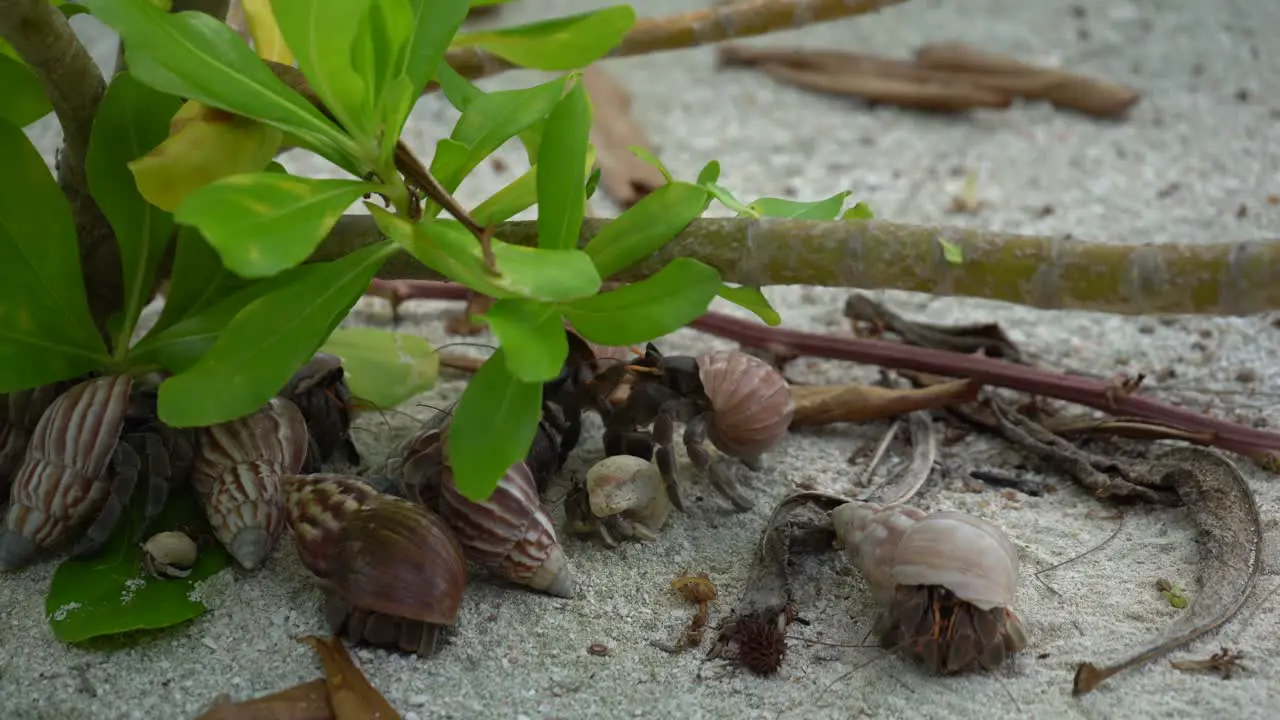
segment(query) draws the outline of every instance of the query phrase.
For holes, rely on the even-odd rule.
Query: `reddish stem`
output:
[[[1059,399],[1091,407],[1111,414],[1146,419],[1204,435],[1208,444],[1269,464],[1280,447],[1280,433],[1259,430],[1139,396],[1117,393],[1113,383],[1075,375],[1043,370],[986,357],[939,350],[872,339],[826,335],[777,327],[710,311],[689,327],[752,347],[789,355],[802,355],[865,363],[893,369],[904,369],[950,377],[975,379],[983,384]],[[394,303],[409,299],[439,299],[466,300],[468,289],[456,283],[433,281],[375,279],[369,293],[390,299]]]

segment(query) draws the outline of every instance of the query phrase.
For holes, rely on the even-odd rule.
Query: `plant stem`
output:
[[[677,257],[695,258],[717,268],[726,282],[755,286],[797,285],[917,291],[935,295],[986,298],[1049,310],[1086,310],[1131,315],[1178,313],[1235,316],[1280,310],[1280,240],[1171,244],[1101,244],[1060,237],[1022,235],[984,230],[873,221],[811,221],[743,218],[703,219],[693,221],[671,242],[616,278],[624,282],[647,278]],[[381,239],[371,217],[350,215],[341,219],[311,260],[331,260]],[[442,279],[403,252],[391,258],[379,273],[386,279]],[[506,242],[536,246],[536,221],[500,223],[493,234]],[[582,245],[611,219],[590,217],[583,223]],[[964,260],[957,264],[945,260],[940,237],[959,247]]]
[[[30,65],[41,82],[63,130],[64,144],[57,157],[56,165],[59,183],[67,199],[74,218],[80,245],[80,261],[88,300],[96,324],[105,341],[111,340],[105,329],[107,317],[121,306],[123,295],[122,277],[118,249],[110,226],[88,190],[85,172],[85,159],[93,122],[107,86],[101,72],[60,11],[46,0],[0,0],[0,36],[9,41],[21,58]]]
[[[638,19],[631,30],[607,57],[618,58],[693,47],[794,29],[839,19],[872,13],[902,3],[907,0],[747,0],[664,17]],[[467,47],[450,50],[446,55],[446,62],[463,76],[473,80],[497,74],[518,67],[504,59],[475,48]],[[424,90],[424,94],[439,89],[434,82]]]
[[[1046,370],[970,354],[944,351],[878,340],[828,335],[778,328],[712,311],[691,323],[689,327],[745,345],[787,355],[819,357],[865,363],[893,369],[909,370],[956,378],[971,378],[985,385],[1006,388],[1085,405],[1118,416],[1145,419],[1196,434],[1187,441],[1204,443],[1249,457],[1265,467],[1271,467],[1280,450],[1280,433],[1263,431],[1138,396],[1116,393],[1114,386],[1105,381]],[[395,281],[375,280],[367,294],[382,296],[396,303],[411,299],[441,299],[456,300],[465,298],[466,288],[455,283],[403,280]]]

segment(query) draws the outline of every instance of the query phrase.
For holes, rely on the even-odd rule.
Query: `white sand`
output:
[[[794,717],[1191,718],[1280,716],[1280,618],[1275,603],[1280,492],[1274,480],[1242,461],[1266,520],[1268,560],[1254,597],[1233,622],[1174,657],[1206,657],[1223,645],[1245,652],[1247,670],[1229,681],[1175,671],[1162,661],[1119,676],[1085,699],[1069,696],[1073,667],[1083,659],[1109,659],[1158,633],[1178,615],[1153,588],[1159,576],[1197,593],[1196,532],[1185,510],[1138,508],[1112,543],[1081,561],[1040,577],[1034,573],[1099,544],[1116,529],[1107,509],[1071,486],[1041,498],[965,492],[961,481],[973,467],[1012,467],[1021,456],[999,443],[976,436],[946,448],[919,505],[973,512],[999,522],[1015,540],[1024,561],[1017,605],[1032,645],[1002,674],[940,680],[862,643],[874,611],[863,583],[835,553],[802,562],[798,606],[811,627],[793,626],[793,635],[830,643],[820,646],[794,640],[780,676],[762,680],[688,654],[672,658],[648,643],[673,640],[692,612],[667,586],[684,569],[709,573],[721,590],[713,623],[735,604],[768,509],[797,482],[839,487],[858,472],[844,461],[854,446],[878,439],[885,425],[796,433],[770,456],[753,492],[758,509],[738,516],[686,469],[691,513],[674,516],[659,541],[610,549],[564,537],[581,588],[577,600],[554,599],[477,580],[469,590],[455,644],[430,662],[368,650],[357,654],[369,676],[409,718]],[[747,72],[716,74],[709,49],[610,63],[633,93],[635,112],[675,174],[691,176],[710,158],[722,161],[725,185],[745,196],[788,193],[814,199],[847,188],[889,220],[976,225],[1013,231],[1070,233],[1099,242],[1245,239],[1277,234],[1280,209],[1264,199],[1280,190],[1280,143],[1276,143],[1280,56],[1265,44],[1280,32],[1280,6],[1263,2],[1081,2],[1088,20],[1075,20],[1067,2],[1024,3],[1002,0],[949,4],[920,0],[873,17],[841,22],[767,40],[904,55],[923,42],[956,39],[1136,84],[1148,93],[1127,123],[1109,125],[1033,104],[967,118],[934,118],[812,95]],[[318,592],[286,543],[260,573],[225,572],[212,584],[208,615],[132,649],[106,654],[62,646],[43,618],[43,594],[55,565],[47,562],[0,581],[0,718],[189,718],[222,691],[246,699],[318,676],[317,661],[294,637],[323,631]],[[1147,372],[1149,392],[1252,421],[1279,421],[1271,401],[1279,380],[1280,336],[1268,319],[1129,319],[1082,313],[1041,313],[990,302],[945,300],[895,293],[883,297],[912,316],[938,322],[999,321],[1023,348],[1053,363],[1098,373]],[[841,290],[774,288],[769,292],[789,327],[844,332]],[[435,97],[420,103],[407,138],[426,157],[456,117]],[[519,148],[504,149],[507,171],[483,167],[461,194],[473,204],[526,167]],[[377,416],[361,420],[360,447],[374,457],[412,428],[409,420],[391,415],[392,439]],[[871,380],[875,368],[802,360],[794,374],[812,381]],[[967,170],[978,171],[985,210],[975,217],[946,214]],[[524,1],[498,19],[502,23],[589,8],[598,3]],[[406,305],[410,326],[443,344],[444,304]],[[728,344],[684,330],[661,342],[672,353]],[[350,322],[385,324],[386,305],[365,300]],[[440,404],[461,392],[461,380],[449,379],[419,401]],[[645,2],[646,16],[687,9],[693,2]],[[601,455],[593,433],[574,462],[579,469]],[[531,74],[496,77],[487,87],[527,85]],[[1242,367],[1257,371],[1256,383],[1235,381]],[[612,649],[606,658],[586,653],[594,642]],[[294,158],[290,167],[326,172]],[[617,212],[597,198],[596,213]],[[46,150],[56,140],[41,129]]]

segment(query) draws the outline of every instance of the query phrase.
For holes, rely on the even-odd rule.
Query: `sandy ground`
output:
[[[934,680],[901,659],[862,645],[875,611],[862,580],[835,553],[802,561],[796,599],[809,627],[795,626],[787,660],[777,678],[758,679],[690,654],[672,657],[649,643],[674,640],[691,611],[667,586],[684,569],[709,573],[723,595],[711,612],[718,621],[738,598],[756,541],[773,502],[798,483],[845,487],[860,471],[845,462],[852,449],[880,438],[885,424],[794,433],[771,456],[753,484],[757,510],[735,515],[688,469],[684,475],[692,510],[672,520],[658,541],[612,549],[563,537],[581,590],[576,600],[554,599],[476,579],[468,591],[455,643],[430,662],[363,650],[356,655],[373,682],[410,718],[825,717],[1176,718],[1280,716],[1280,614],[1276,608],[1279,489],[1272,478],[1243,462],[1265,519],[1268,561],[1253,597],[1234,621],[1174,657],[1205,657],[1224,645],[1247,653],[1247,670],[1228,680],[1177,672],[1162,661],[1125,674],[1083,699],[1069,696],[1073,667],[1083,659],[1108,659],[1160,632],[1178,613],[1153,588],[1159,576],[1197,593],[1196,531],[1184,509],[1138,508],[1104,550],[1037,578],[1036,573],[1102,543],[1117,528],[1107,509],[1056,477],[1061,491],[1038,498],[964,489],[974,467],[1011,467],[1021,459],[1012,449],[979,436],[945,447],[919,505],[969,511],[998,522],[1013,537],[1024,563],[1017,602],[1032,644],[1016,661],[997,674]],[[1263,2],[942,2],[921,0],[885,12],[759,41],[905,54],[923,42],[956,39],[1138,85],[1147,95],[1124,124],[1097,122],[1037,104],[963,118],[935,118],[809,94],[746,72],[718,73],[706,48],[608,64],[634,95],[635,113],[674,173],[690,177],[710,158],[722,161],[723,183],[743,196],[792,194],[813,199],[847,188],[884,218],[1080,236],[1100,242],[1244,239],[1276,234],[1280,209],[1265,198],[1280,191],[1279,54],[1265,42],[1280,32],[1280,6]],[[323,631],[318,592],[286,543],[260,573],[225,572],[210,583],[208,615],[132,648],[108,654],[63,646],[51,635],[41,610],[52,562],[4,578],[0,593],[0,718],[190,718],[221,692],[246,699],[318,676],[317,661],[295,637]],[[999,321],[1017,342],[1049,363],[1096,373],[1147,372],[1150,391],[1189,405],[1274,425],[1280,337],[1269,318],[1124,318],[1082,313],[1043,313],[1000,304],[887,293],[878,296],[912,317],[941,322]],[[843,333],[842,290],[786,287],[768,291],[789,327]],[[456,117],[437,97],[420,102],[406,137],[425,157]],[[369,458],[386,456],[415,420],[393,415],[362,418],[359,443]],[[461,193],[474,204],[526,167],[518,146],[502,150],[505,171],[485,165]],[[807,381],[871,380],[875,368],[801,360],[793,374]],[[443,344],[445,305],[419,302],[406,307],[407,326]],[[596,3],[524,1],[500,18],[506,22],[584,9]],[[971,170],[986,208],[977,216],[951,215],[946,207]],[[462,379],[450,378],[403,409],[418,418],[460,393]],[[726,343],[683,330],[660,343],[668,352],[692,352]],[[386,304],[364,300],[348,322],[386,325]],[[646,16],[688,9],[696,4],[666,0],[642,5]],[[601,456],[592,434],[573,463],[579,470]],[[530,73],[494,78],[486,88],[531,83]],[[290,168],[328,175],[321,165],[291,157]],[[57,138],[44,125],[33,131],[50,153]],[[610,648],[603,658],[586,652],[597,642]],[[597,198],[596,214],[617,212]]]

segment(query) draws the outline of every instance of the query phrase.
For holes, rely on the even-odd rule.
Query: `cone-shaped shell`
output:
[[[0,537],[0,570],[14,569],[28,563],[38,548],[51,548],[63,542],[71,531],[98,513],[109,495],[110,483],[106,472],[123,428],[133,381],[128,375],[112,375],[89,380],[69,389],[50,404],[33,431],[23,460],[15,474],[10,492],[10,504],[5,517],[5,532]]]
[[[284,497],[287,523],[293,534],[301,561],[313,574],[322,579],[328,579],[330,574],[329,565],[342,525],[352,512],[374,500],[379,494],[373,487],[353,476],[318,473],[307,475],[288,475],[282,479],[281,486]]]
[[[527,465],[521,461],[508,469],[489,498],[481,502],[471,501],[459,493],[454,485],[451,471],[444,469],[439,508],[441,515],[453,530],[470,560],[501,577],[559,597],[573,597],[575,593],[574,581],[565,555],[558,541],[552,521],[541,504],[533,477]]]
[[[838,543],[843,549],[850,563],[857,568],[870,587],[874,598],[882,603],[888,603],[895,595],[894,558],[902,538],[927,514],[920,509],[902,505],[883,506],[874,503],[850,502],[833,509],[831,516]]]
[[[894,554],[892,579],[896,584],[909,586],[936,585],[947,588],[959,598],[983,610],[1011,606],[1015,598],[1019,569],[1019,561],[1016,549],[1002,530],[984,519],[965,513],[945,511],[931,514],[917,523],[903,536]]]
[[[381,495],[349,514],[340,531],[329,564],[329,582],[350,604],[375,612],[442,625],[455,625],[467,579],[467,568],[462,548],[441,518],[419,504],[391,496]]]
[[[40,419],[54,400],[76,383],[69,381],[63,381],[26,390],[16,391],[0,397],[0,508],[4,505],[8,497],[12,479],[23,459],[32,434]]]
[[[308,448],[308,436],[305,421],[299,410],[290,401],[277,397],[253,414],[228,422],[200,429],[197,455],[192,470],[192,484],[201,498],[214,534],[243,567],[253,570],[267,558],[284,526],[284,504],[279,482],[282,475],[298,473],[304,461]]]
[[[708,434],[715,446],[727,454],[741,458],[758,457],[775,445],[786,433],[794,415],[795,405],[789,385],[781,373],[761,359],[738,351],[715,351],[697,357],[699,377],[716,413]]]

